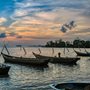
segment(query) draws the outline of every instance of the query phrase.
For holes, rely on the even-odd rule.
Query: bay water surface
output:
[[[9,77],[5,77],[1,78],[0,76],[0,90],[51,90],[53,89],[49,86],[52,84],[66,82],[90,82],[90,57],[79,57],[81,58],[77,63],[76,65],[72,65],[72,66],[60,64],[55,64],[49,63],[47,67],[38,67],[30,66],[15,64],[5,63],[6,64],[11,66],[11,68],[9,72]],[[65,54],[63,52],[64,49],[62,48],[54,48],[54,55],[52,52],[52,48],[39,48],[41,49],[41,53],[42,55],[57,56],[57,53],[60,52],[61,52],[61,56],[69,56],[71,57],[76,56],[76,55],[72,48],[69,49],[69,53],[67,50]],[[39,53],[39,51],[37,47],[28,47],[26,48],[27,54],[24,56],[24,51],[19,49],[20,48],[9,48],[10,54],[14,56],[31,57],[33,57],[35,58],[32,53],[33,52]],[[3,58],[1,55],[0,59],[0,63],[4,63],[4,59]],[[83,52],[86,50],[82,49],[82,53]],[[3,52],[7,54],[7,52],[5,51]],[[90,49],[86,49],[89,51],[90,51]],[[79,49],[75,49],[78,50],[79,52]],[[1,47],[0,50],[1,52]]]

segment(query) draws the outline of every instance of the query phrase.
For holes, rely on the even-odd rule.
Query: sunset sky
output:
[[[47,41],[60,39],[61,38],[64,40],[73,40],[78,37],[81,39],[90,40],[90,0],[0,0],[0,42],[5,41],[6,41],[12,44],[23,44],[32,45],[45,44]],[[71,21],[74,20],[77,26],[71,30],[70,30],[65,33],[64,33],[59,29],[63,26],[62,25]]]

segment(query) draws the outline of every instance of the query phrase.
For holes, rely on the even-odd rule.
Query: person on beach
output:
[[[59,51],[58,54],[59,59],[61,54]]]

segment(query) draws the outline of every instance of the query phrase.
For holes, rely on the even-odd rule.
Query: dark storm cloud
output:
[[[0,38],[6,38],[7,37],[6,33],[0,33]]]
[[[76,27],[76,24],[74,20],[70,21],[70,22],[63,25],[60,29],[63,33],[67,33],[66,32],[71,30]]]

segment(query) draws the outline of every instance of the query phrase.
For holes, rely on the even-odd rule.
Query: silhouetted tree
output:
[[[48,41],[45,46],[48,47],[69,47],[82,48],[90,48],[90,41],[87,41],[81,40],[78,38],[74,40],[72,44],[70,41],[66,41],[66,42],[61,39],[59,40],[52,41]]]

